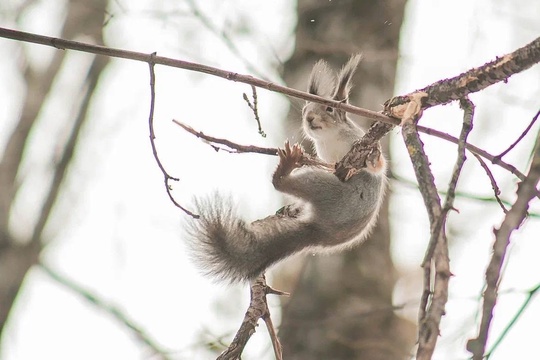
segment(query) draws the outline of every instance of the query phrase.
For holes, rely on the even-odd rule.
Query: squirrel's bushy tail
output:
[[[231,282],[235,282],[253,279],[262,273],[271,265],[318,242],[318,238],[323,236],[320,230],[308,221],[308,214],[301,214],[297,217],[290,217],[283,215],[273,215],[261,220],[251,223],[247,223],[238,216],[230,199],[217,194],[212,197],[195,201],[200,219],[190,219],[187,228],[188,242],[191,253],[195,260],[208,275]]]

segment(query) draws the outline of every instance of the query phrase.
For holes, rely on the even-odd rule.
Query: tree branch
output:
[[[478,91],[496,82],[505,80],[512,75],[528,68],[540,61],[540,38],[517,50],[500,58],[508,61],[496,61],[492,62],[451,79],[437,82],[423,89],[428,89],[434,94],[431,100],[425,100],[421,91],[389,100],[386,105],[385,113],[389,113],[399,118],[388,116],[382,113],[331,100],[249,76],[208,66],[175,59],[79,42],[50,37],[4,28],[0,28],[0,37],[40,44],[61,49],[67,49],[88,52],[108,56],[180,68],[203,73],[233,81],[244,83],[293,97],[337,108],[378,122],[373,125],[362,139],[354,145],[352,150],[336,165],[335,173],[342,181],[351,172],[365,167],[365,156],[358,156],[361,149],[379,140],[396,125],[400,124],[399,116],[404,110],[404,106],[415,96],[421,95],[421,101],[433,106],[436,99],[442,102],[437,95],[437,88],[448,89],[449,84],[459,84],[460,79],[464,81],[473,79],[473,74],[480,74],[484,77],[493,72],[497,74],[496,81],[492,80],[480,82],[467,88],[469,92]],[[483,150],[468,144],[467,149],[508,170],[523,180],[525,176],[515,168]],[[416,126],[419,131],[453,142],[457,144],[457,139],[447,134],[420,126]],[[504,73],[506,77],[502,78],[500,73]]]
[[[505,81],[511,76],[527,69],[540,61],[540,37],[525,46],[484,65],[470,70],[453,78],[438,81],[424,88],[406,95],[394,97],[385,103],[384,113],[397,119],[402,119],[411,102],[418,102],[420,115],[423,110],[433,106],[445,104],[451,101],[460,99],[470,94],[484,89],[489,86],[501,81]],[[379,140],[392,128],[386,120],[384,124],[380,124],[370,129],[364,138],[357,142],[345,157],[337,164],[336,175],[342,180],[366,166],[366,157],[360,151],[374,141]]]
[[[54,47],[58,49],[66,49],[86,52],[113,57],[164,65],[202,73],[223,78],[230,81],[240,82],[269,90],[269,91],[281,93],[288,96],[323,104],[374,120],[385,122],[396,125],[400,122],[397,120],[381,113],[357,107],[337,101],[328,99],[301,91],[276,84],[269,81],[258,79],[249,75],[243,75],[232,71],[228,71],[209,66],[171,58],[107,47],[34,34],[0,27],[0,37],[23,41]]]
[[[150,100],[149,121],[149,136],[151,144],[153,154],[157,164],[162,173],[164,177],[164,184],[168,195],[172,203],[183,211],[188,215],[194,218],[199,218],[199,216],[188,210],[178,203],[174,198],[171,192],[172,191],[172,187],[169,182],[171,180],[175,181],[179,181],[179,179],[170,175],[166,170],[163,165],[158,155],[156,146],[155,141],[155,135],[153,123],[154,118],[155,98],[155,77],[154,64],[151,60],[149,63],[150,79],[150,90],[151,96]],[[150,56],[155,58],[155,52]]]
[[[446,104],[452,101],[459,100],[467,96],[472,93],[477,92],[501,81],[505,81],[514,74],[521,72],[531,67],[540,61],[540,36],[528,44],[508,54],[496,58],[495,60],[461,74],[452,78],[439,81],[414,92],[406,95],[394,97],[385,103],[385,108],[388,114],[398,118],[402,118],[402,114],[405,110],[407,105],[416,94],[422,93],[421,106],[423,110],[434,106]]]
[[[540,179],[540,130],[537,135],[535,148],[533,154],[531,166],[528,174],[525,180],[519,184],[516,201],[506,215],[499,229],[494,229],[495,239],[493,246],[493,253],[489,264],[486,270],[486,287],[483,297],[482,317],[477,338],[469,340],[467,348],[473,355],[473,360],[479,360],[483,359],[494,309],[496,304],[502,269],[510,239],[512,232],[520,227],[527,214],[529,203],[538,192],[537,185]]]
[[[240,359],[244,348],[250,338],[254,333],[259,319],[264,319],[270,334],[275,354],[277,360],[282,360],[281,346],[278,339],[270,317],[270,314],[266,298],[266,294],[289,295],[286,293],[275,290],[267,286],[264,274],[255,279],[251,286],[251,300],[243,321],[232,342],[228,348],[216,360],[235,360]]]
[[[416,128],[416,121],[421,113],[421,109],[418,103],[411,102],[403,116],[402,127],[402,135],[408,150],[423,199],[427,210],[430,223],[431,239],[435,239],[434,243],[433,262],[435,269],[435,277],[431,302],[428,307],[428,302],[431,291],[431,259],[423,264],[424,270],[424,291],[421,298],[421,307],[419,313],[419,330],[417,359],[424,360],[429,360],[433,354],[439,334],[440,321],[445,312],[445,307],[448,297],[448,282],[451,275],[449,266],[448,251],[444,227],[440,226],[437,230],[437,224],[442,222],[443,210],[434,181],[433,175],[429,167],[429,160],[425,152]]]

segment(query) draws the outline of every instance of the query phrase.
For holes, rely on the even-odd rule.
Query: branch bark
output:
[[[263,319],[267,326],[273,346],[275,354],[277,360],[282,360],[282,348],[272,323],[270,314],[266,298],[267,294],[288,295],[287,293],[275,290],[268,286],[264,275],[261,275],[255,279],[251,285],[251,296],[250,304],[246,312],[242,323],[229,347],[216,359],[219,360],[237,360],[241,358],[241,355],[250,337],[254,334],[259,319]]]

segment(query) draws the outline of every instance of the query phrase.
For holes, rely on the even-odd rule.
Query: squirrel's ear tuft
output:
[[[308,93],[316,95],[326,97],[330,97],[334,92],[335,83],[335,79],[334,75],[332,71],[324,60],[319,60],[314,66],[311,72],[308,85]]]
[[[352,85],[351,81],[354,74],[362,57],[361,53],[352,56],[348,61],[342,68],[338,75],[337,84],[335,91],[333,95],[333,99],[338,101],[347,102]]]

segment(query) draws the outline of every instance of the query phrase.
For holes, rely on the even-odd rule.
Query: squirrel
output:
[[[278,150],[279,162],[271,180],[276,190],[297,198],[296,202],[263,219],[248,223],[237,215],[231,202],[218,194],[204,200],[195,200],[200,219],[191,219],[188,228],[188,241],[194,257],[208,274],[218,279],[236,282],[254,279],[274,264],[294,254],[306,251],[320,252],[342,250],[360,243],[368,236],[376,221],[385,190],[386,180],[386,161],[378,146],[379,156],[366,163],[366,167],[345,182],[340,181],[332,172],[319,166],[306,165],[304,152],[300,145],[286,142],[284,148]],[[312,141],[319,159],[330,164],[340,161],[364,133],[347,115],[345,111],[317,103],[307,102],[302,111],[303,132]],[[320,60],[315,64],[309,78],[308,93],[330,98],[334,100],[347,103],[352,86],[351,81],[361,58],[359,54],[351,57],[338,73],[337,78],[324,60]]]

